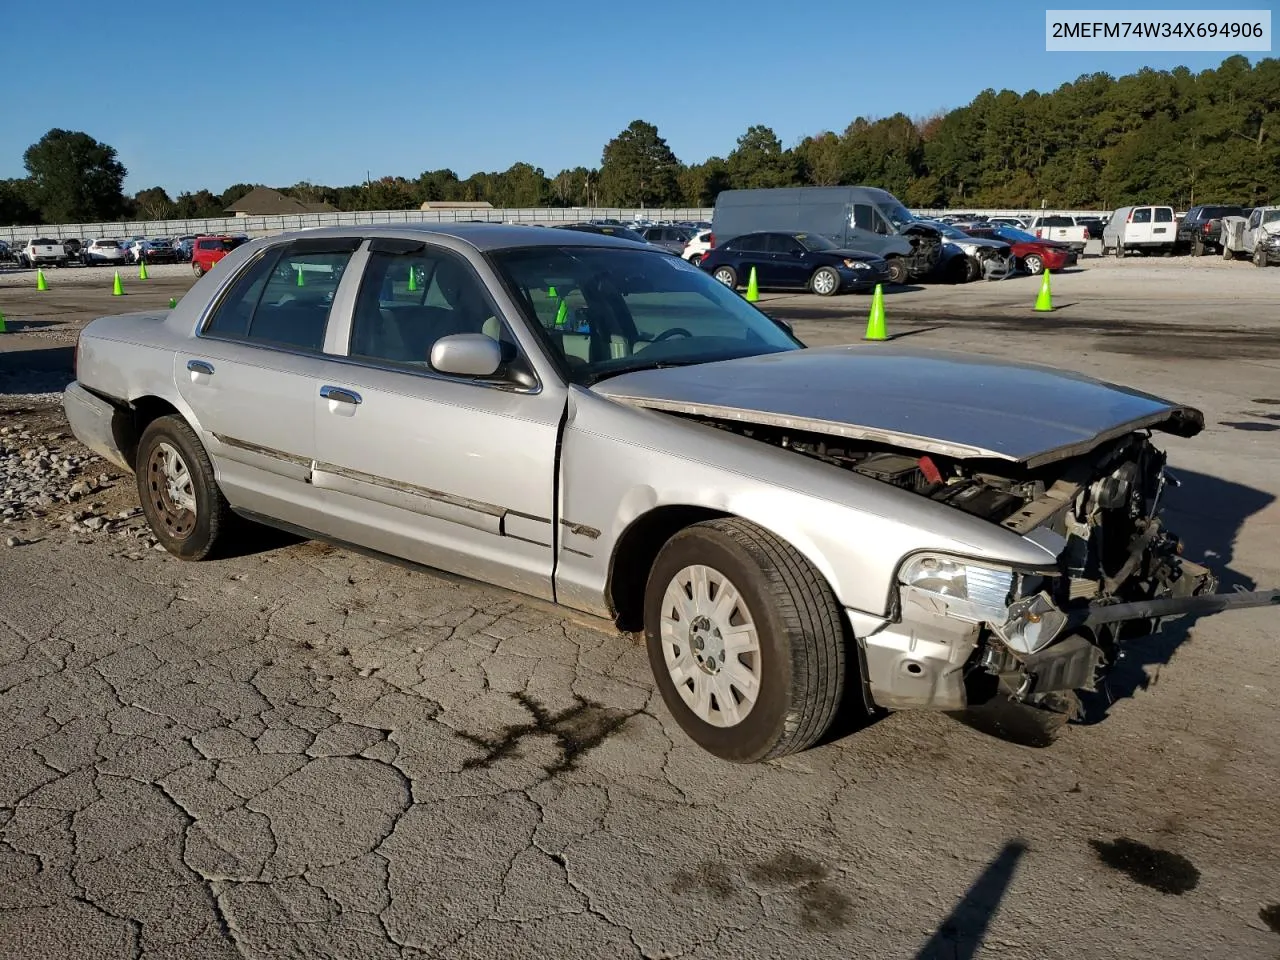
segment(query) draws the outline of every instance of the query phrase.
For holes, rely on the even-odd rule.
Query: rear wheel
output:
[[[732,289],[737,287],[737,276],[735,271],[732,267],[726,266],[722,266],[715,269],[713,275],[716,280],[728,287]]]
[[[813,292],[821,296],[832,296],[838,293],[841,285],[840,276],[832,267],[821,267],[815,271],[810,280],[810,287]]]
[[[905,284],[908,282],[909,274],[906,264],[902,261],[900,257],[888,257],[886,262],[888,267],[889,275],[889,282],[896,284]]]
[[[690,257],[689,261],[692,265],[697,266],[701,263],[702,255],[696,254]]]
[[[165,416],[155,420],[144,430],[139,445],[135,472],[142,510],[155,536],[168,552],[185,560],[203,560],[213,552],[221,535],[231,520],[230,508],[218,487],[208,454],[192,429],[180,416]]]
[[[1191,255],[1197,257],[1203,256],[1205,252],[1205,246],[1202,238],[1198,235],[1194,235],[1191,242]]]
[[[1039,275],[1044,269],[1044,263],[1042,259],[1039,255],[1032,254],[1027,256],[1024,261],[1025,266],[1028,272],[1033,275]]]
[[[662,548],[648,578],[645,599],[646,646],[655,681],[672,716],[691,739],[714,755],[737,763],[755,762],[803,750],[818,741],[834,720],[844,690],[846,651],[841,612],[827,584],[798,551],[754,524],[733,517],[696,524],[678,533]]]

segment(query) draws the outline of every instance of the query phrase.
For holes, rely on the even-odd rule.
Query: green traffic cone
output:
[[[37,270],[37,291],[47,291],[48,287],[46,279],[43,273],[42,268],[38,267]]]
[[[169,309],[174,309],[177,305],[177,298],[170,298],[169,303]]]
[[[6,320],[3,311],[0,311],[0,333],[4,333],[7,331]]]
[[[297,274],[296,287],[305,287],[304,274],[300,265],[297,270]]]
[[[882,285],[877,284],[874,290],[867,328],[864,339],[870,341],[884,341],[888,339],[887,335]]]
[[[759,299],[759,293],[756,269],[753,265],[750,270],[747,289],[745,299],[749,302],[757,302]]]
[[[558,299],[558,294],[555,286],[553,285],[548,288],[547,295],[549,299]]]
[[[139,260],[139,280],[143,281],[148,280],[148,275],[145,260]]]
[[[122,296],[124,293],[119,271],[115,271],[113,287],[113,296]]]
[[[418,288],[417,283],[416,268],[411,266],[409,269],[408,282],[408,292],[416,292]]]
[[[1034,306],[1034,311],[1039,312],[1049,312],[1053,311],[1050,283],[1050,273],[1048,269],[1045,269],[1042,275],[1042,282]]]
[[[567,301],[561,300],[558,309],[555,320],[555,325],[557,328],[565,326],[568,316]]]

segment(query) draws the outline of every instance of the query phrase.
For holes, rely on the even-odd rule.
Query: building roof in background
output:
[[[257,187],[226,208],[226,212],[254,216],[266,216],[326,212],[336,211],[337,208],[327,203],[307,203],[285,195],[275,189],[264,187]]]

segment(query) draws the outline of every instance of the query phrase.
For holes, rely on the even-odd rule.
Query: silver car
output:
[[[235,549],[232,515],[414,561],[614,619],[622,630],[643,630],[656,683],[677,722],[715,756],[745,762],[780,756],[817,743],[842,708],[957,710],[998,699],[1057,724],[1115,660],[1120,640],[1174,614],[1277,601],[1278,592],[1214,596],[1215,576],[1185,559],[1157,515],[1167,478],[1149,430],[1193,436],[1204,422],[1197,410],[1070,373],[876,343],[808,350],[789,331],[697,268],[650,246],[584,232],[464,224],[326,229],[257,240],[232,252],[171,310],[98,318],[84,330],[65,408],[76,437],[136,475],[143,510],[162,545],[189,561]]]

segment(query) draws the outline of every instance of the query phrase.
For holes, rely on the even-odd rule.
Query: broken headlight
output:
[[[1020,590],[1034,589],[1043,583],[1043,578],[1038,576],[1016,578],[1014,571],[944,555],[924,554],[910,558],[900,570],[899,578],[905,598],[923,602],[940,614],[973,623],[985,623],[1014,651],[1026,654],[1035,652],[1055,640],[1066,624],[1066,615],[1055,606],[1047,592],[1041,591],[1029,596],[1015,596],[1015,578]]]

